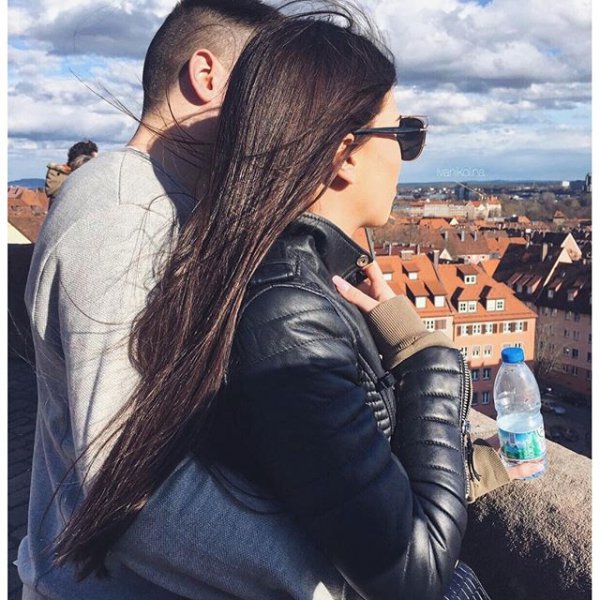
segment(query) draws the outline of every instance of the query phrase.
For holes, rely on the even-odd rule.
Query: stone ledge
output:
[[[528,482],[513,482],[487,495],[469,507],[469,525],[463,544],[462,557],[477,573],[493,600],[508,598],[512,600],[581,600],[591,598],[591,460],[548,440],[548,470],[539,480]],[[475,411],[471,411],[473,437],[488,437],[496,432],[495,421]]]

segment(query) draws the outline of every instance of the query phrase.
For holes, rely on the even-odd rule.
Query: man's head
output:
[[[78,157],[85,155],[92,157],[96,156],[98,152],[98,147],[92,140],[88,140],[78,142],[71,147],[68,151],[68,157],[67,164],[72,168],[75,161]]]
[[[208,104],[220,92],[232,67],[248,39],[256,29],[270,20],[278,17],[279,13],[259,0],[180,0],[155,35],[148,49],[145,60],[143,74],[144,101],[142,119],[152,114],[175,112],[173,104],[180,100],[192,104]],[[178,90],[183,98],[178,98]]]

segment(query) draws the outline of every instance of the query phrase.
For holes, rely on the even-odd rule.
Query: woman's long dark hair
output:
[[[292,16],[264,28],[250,42],[233,69],[221,114],[207,193],[202,197],[185,227],[163,275],[134,324],[130,344],[130,357],[142,378],[116,424],[111,438],[116,440],[93,481],[89,493],[56,542],[58,562],[75,561],[82,579],[92,573],[105,574],[104,563],[108,550],[131,523],[153,493],[206,432],[213,402],[226,377],[238,314],[249,279],[283,229],[308,208],[336,176],[335,155],[345,135],[369,123],[376,116],[396,77],[390,55],[377,43],[358,33],[350,14],[344,13],[345,25],[335,24],[331,15]]]

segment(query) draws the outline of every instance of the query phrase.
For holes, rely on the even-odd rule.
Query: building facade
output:
[[[461,349],[471,369],[473,384],[473,407],[490,416],[495,416],[493,401],[493,383],[501,362],[501,352],[504,347],[517,346],[523,348],[527,363],[533,367],[535,349],[536,313],[515,297],[511,289],[496,281],[479,266],[468,264],[439,264],[439,254],[434,253],[432,258],[424,254],[416,255],[408,260],[403,260],[398,256],[377,256],[385,277],[396,293],[405,294],[411,301],[428,330],[442,330]]]

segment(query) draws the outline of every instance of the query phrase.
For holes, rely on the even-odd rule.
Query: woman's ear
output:
[[[197,98],[201,104],[206,104],[221,96],[226,86],[229,75],[229,70],[225,68],[218,58],[208,50],[204,49],[199,49],[192,56],[188,62],[188,76],[190,84]]]
[[[336,179],[338,183],[351,184],[355,183],[357,174],[357,160],[356,153],[348,151],[349,149],[355,142],[355,136],[350,133],[345,136],[336,153],[335,164],[340,165],[336,174]]]

